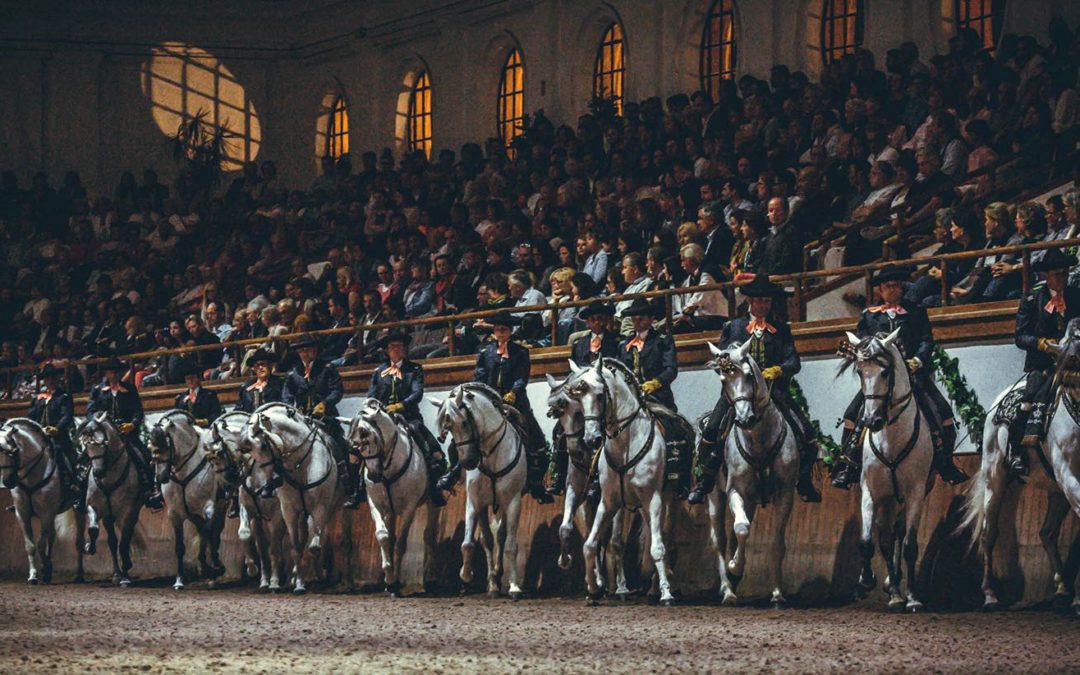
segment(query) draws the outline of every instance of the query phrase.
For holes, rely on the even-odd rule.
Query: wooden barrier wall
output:
[[[823,504],[813,505],[797,503],[789,525],[784,570],[786,592],[795,604],[837,603],[851,599],[858,572],[858,489],[848,492],[825,487]],[[967,537],[954,535],[962,497],[957,490],[939,482],[931,493],[920,533],[921,558],[920,576],[925,598],[933,606],[972,606],[980,602],[981,568],[975,555],[967,550]],[[1032,605],[1048,600],[1053,592],[1052,573],[1038,535],[1046,505],[1046,494],[1029,489],[1019,492],[1013,519],[1005,518],[997,557],[1005,598],[1018,605]],[[565,573],[556,567],[561,500],[542,507],[526,497],[522,513],[520,554],[525,561],[525,589],[539,595],[584,594],[580,547],[575,547],[573,568]],[[684,503],[676,507],[674,532],[675,582],[685,596],[711,595],[716,583],[716,560],[708,546],[708,519],[704,507],[687,508]],[[140,580],[172,576],[174,568],[171,533],[163,513],[144,512],[137,530],[133,574]],[[436,576],[443,591],[457,592],[465,499],[461,489],[439,513],[436,552]],[[764,597],[768,591],[769,532],[774,524],[770,507],[760,510],[752,526],[746,574],[738,590],[743,599]],[[354,546],[352,565],[356,584],[369,589],[380,588],[379,557],[370,516],[365,506],[350,515]],[[0,511],[0,576],[25,579],[27,564],[15,515]],[[409,590],[418,590],[422,579],[423,548],[421,539],[422,517],[417,518],[403,574]],[[242,551],[236,535],[237,520],[229,520],[223,537],[222,554],[230,578],[239,577]],[[1080,547],[1071,544],[1077,532],[1076,519],[1069,517],[1061,538],[1061,550],[1073,575],[1080,560]],[[95,556],[87,558],[87,571],[92,579],[106,579],[112,568],[103,532]],[[58,544],[56,582],[70,581],[74,567],[74,546],[70,538]],[[628,552],[628,576],[635,581],[640,547],[632,543]],[[474,560],[478,585],[484,579],[482,550],[479,546]],[[979,456],[962,457],[963,468],[974,474]],[[339,572],[345,561],[339,550],[334,560]],[[879,581],[886,576],[879,557],[876,561]],[[331,539],[336,546],[341,540],[340,527]],[[0,504],[8,505],[10,497],[4,491]],[[195,560],[190,546],[187,560]]]

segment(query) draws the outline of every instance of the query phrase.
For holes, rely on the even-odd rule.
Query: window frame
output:
[[[408,145],[410,152],[423,151],[426,157],[430,159],[433,141],[432,108],[432,83],[429,71],[425,68],[416,77],[411,88],[407,117]],[[422,109],[418,110],[418,99]]]
[[[699,52],[699,73],[701,86],[715,100],[720,90],[720,83],[726,79],[735,79],[738,52],[737,45],[738,39],[734,0],[714,0],[705,18]],[[725,27],[731,39],[724,39]],[[718,30],[713,31],[714,25]]]
[[[621,116],[623,111],[625,88],[626,43],[625,33],[617,20],[608,25],[604,31],[594,61],[592,94],[594,99],[609,100],[613,102],[617,114]],[[604,92],[610,88],[610,95]]]
[[[349,119],[348,115],[349,107],[347,98],[342,92],[336,95],[328,114],[325,155],[336,159],[349,154],[350,136]]]
[[[524,101],[524,61],[521,49],[514,46],[504,60],[498,89],[496,111],[497,128],[500,138],[509,150],[515,138],[524,131],[523,126],[525,120]]]
[[[864,25],[865,21],[865,9],[863,0],[823,0],[821,7],[821,22],[820,47],[823,63],[828,64],[853,52],[863,45],[865,37]],[[841,28],[841,42],[836,39],[838,21]],[[836,14],[836,8],[838,4],[844,5],[842,13]],[[851,40],[847,40],[850,26]]]
[[[1000,37],[1004,22],[1005,12],[1005,0],[954,0],[953,7],[954,33],[958,34],[963,28],[973,28],[980,36],[984,49],[994,50]],[[974,16],[972,9],[976,4],[980,8]],[[989,26],[989,36],[985,31]]]

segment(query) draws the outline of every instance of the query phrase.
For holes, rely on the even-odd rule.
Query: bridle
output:
[[[151,434],[152,442],[156,450],[158,443],[154,440],[154,436],[164,437],[164,446],[168,453],[167,457],[161,460],[155,457],[155,461],[162,461],[169,465],[169,481],[179,484],[183,490],[205,467],[209,460],[205,453],[196,467],[181,478],[180,472],[189,464],[199,449],[200,441],[197,432],[195,442],[180,462],[175,461],[178,455],[173,437],[164,428],[163,423],[175,415],[181,415],[193,424],[193,418],[185,411],[175,411],[162,417],[154,426],[152,432],[160,432]]]
[[[765,396],[762,396],[758,386],[758,376],[753,371],[756,366],[751,364],[751,394],[732,397],[729,393],[727,387],[722,387],[722,394],[729,403],[733,410],[739,402],[750,402],[751,411],[755,417],[759,417],[763,411],[771,403],[771,387],[767,383]],[[709,364],[715,370],[719,371],[722,377],[726,375],[745,375],[741,369],[731,358],[729,354],[725,353]]]
[[[447,404],[452,404],[456,409],[463,413],[469,436],[466,440],[459,442],[455,439],[455,444],[459,449],[459,457],[463,455],[459,448],[475,446],[480,457],[477,468],[480,472],[491,480],[494,503],[495,482],[509,474],[516,466],[520,460],[525,439],[519,437],[514,456],[504,468],[497,470],[489,469],[486,463],[494,454],[496,449],[500,447],[510,428],[509,418],[499,405],[493,403],[493,408],[499,413],[502,418],[501,424],[493,430],[485,435],[481,435],[473,413],[471,407],[466,405],[458,406],[455,400],[455,396],[451,395],[447,400]],[[497,434],[498,438],[494,442],[490,442]],[[485,453],[485,447],[489,448]]]
[[[89,440],[81,440],[85,455],[93,468],[93,463],[100,460],[103,464],[99,478],[97,473],[90,471],[100,492],[105,495],[107,505],[111,512],[111,495],[127,478],[132,464],[132,460],[124,449],[122,439],[120,443],[120,451],[111,457],[109,450],[111,445],[109,431],[112,423],[90,419],[79,431],[77,436],[81,439],[89,433],[91,436]],[[109,484],[102,482],[116,464],[120,458],[126,458],[124,468],[120,475],[113,483]],[[90,448],[97,447],[104,449],[102,453],[98,455],[91,454]],[[99,431],[103,435],[103,440],[97,440],[96,435]]]
[[[883,401],[885,424],[881,429],[882,433],[890,426],[896,423],[914,400],[914,383],[909,381],[909,391],[897,401],[893,399],[896,377],[895,372],[896,364],[891,352],[886,351],[885,361],[880,356],[860,359],[864,361],[872,361],[881,367],[888,381],[885,394],[863,393],[864,400]],[[921,412],[916,405],[916,417],[913,431],[908,441],[893,459],[889,459],[874,441],[874,433],[868,433],[869,447],[879,462],[889,470],[894,496],[898,504],[904,504],[896,473],[899,467],[914,449],[921,432],[922,416]],[[889,419],[889,410],[899,405],[899,409],[893,417]]]
[[[374,472],[367,468],[367,461],[378,461],[381,469],[391,465],[397,449],[401,433],[399,427],[380,402],[376,410],[385,414],[389,417],[394,430],[388,442],[379,424],[374,420],[362,414],[353,422],[354,426],[361,423],[366,425],[377,440],[376,443],[352,443],[353,452],[364,462],[368,477],[373,482],[380,483],[388,487],[401,478],[410,466],[414,452],[411,443],[409,447],[409,454],[400,469],[391,476],[386,476],[382,471]],[[362,449],[375,445],[374,453],[365,454]]]
[[[20,467],[21,447],[12,436],[13,428],[9,427],[7,431],[7,443],[0,446],[0,452],[10,463],[0,464],[0,470],[11,470],[15,472],[16,482],[12,489],[18,488],[25,491],[28,495],[32,495],[46,485],[51,479],[56,469],[56,462],[50,458],[41,479],[31,484],[26,483],[48,453],[43,450],[25,467]]]

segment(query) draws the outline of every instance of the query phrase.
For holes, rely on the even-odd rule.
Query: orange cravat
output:
[[[644,340],[640,336],[636,336],[626,344],[626,350],[629,351],[634,348],[640,352],[644,346]]]
[[[262,391],[265,387],[267,383],[266,381],[257,381],[246,387],[247,391]]]
[[[1056,313],[1062,316],[1065,316],[1065,303],[1064,296],[1060,293],[1058,293],[1053,295],[1048,303],[1044,306],[1044,310],[1049,313]]]
[[[305,367],[305,374],[304,376],[306,380],[310,380],[310,377],[313,364],[312,365],[306,366]]]
[[[51,392],[42,392],[37,395],[38,400],[43,400],[47,402],[51,400],[52,394]]]
[[[397,364],[391,364],[385,368],[382,372],[383,375],[391,376],[397,379],[402,379],[402,374],[400,368]]]
[[[593,335],[590,342],[590,353],[597,353],[601,350],[602,342],[602,337],[599,335]]]
[[[505,359],[509,359],[508,347],[508,343],[497,343],[497,354]]]
[[[197,390],[189,390],[187,397],[187,401],[193,403],[196,401],[197,395]]]
[[[870,311],[875,313],[892,311],[896,315],[903,315],[908,312],[901,306],[896,304],[882,304],[882,305],[871,307]]]
[[[758,318],[754,318],[747,324],[747,331],[750,333],[761,331],[762,332],[776,333],[777,329],[766,321],[766,320]]]

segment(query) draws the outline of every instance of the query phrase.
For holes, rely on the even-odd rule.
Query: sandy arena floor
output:
[[[207,590],[194,586],[179,594],[165,587],[135,588],[125,591],[88,584],[29,587],[17,582],[0,583],[0,672],[51,670],[62,672],[173,671],[269,672],[330,671],[443,672],[515,672],[530,669],[546,672],[754,671],[783,672],[983,672],[1007,670],[1060,673],[1080,670],[1080,620],[1050,611],[900,615],[886,613],[875,599],[843,608],[776,610],[695,605],[664,609],[633,601],[624,605],[613,601],[588,609],[581,599],[490,600],[483,596],[392,599],[379,595],[258,596],[247,589]]]

